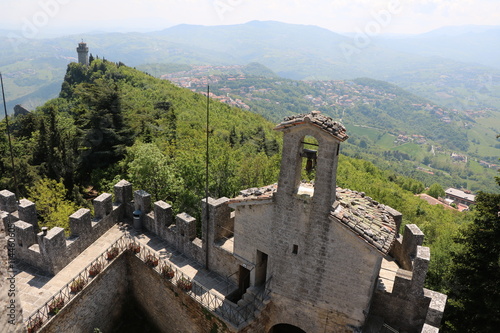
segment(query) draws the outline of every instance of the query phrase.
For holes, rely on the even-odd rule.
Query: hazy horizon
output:
[[[472,2],[468,0],[322,0],[273,0],[269,1],[223,0],[127,0],[89,1],[69,0],[4,0],[0,5],[0,29],[18,32],[29,38],[42,38],[94,32],[149,32],[162,30],[181,24],[203,25],[208,26],[243,24],[254,20],[318,26],[339,33],[354,33],[362,31],[378,35],[393,34],[420,34],[444,27],[473,25],[484,26],[494,26],[500,23],[500,2],[495,0],[478,0]]]

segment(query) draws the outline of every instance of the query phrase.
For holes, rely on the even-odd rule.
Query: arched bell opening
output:
[[[314,185],[316,177],[316,171],[319,148],[318,140],[314,136],[306,135],[301,141],[300,158],[301,156],[301,182],[297,190],[297,194],[302,195],[307,195],[311,197],[314,195]]]

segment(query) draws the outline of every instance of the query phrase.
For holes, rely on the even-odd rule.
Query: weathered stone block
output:
[[[421,245],[423,244],[424,236],[423,232],[414,224],[405,225],[405,229],[403,237],[403,250],[406,255],[413,259],[416,255],[417,251],[417,246]]]
[[[94,216],[99,219],[101,219],[108,215],[112,210],[113,209],[112,202],[112,198],[111,194],[107,193],[104,193],[99,196],[93,200],[94,210]]]
[[[132,184],[129,182],[125,180],[120,180],[114,187],[115,201],[121,203],[127,203],[131,201],[132,201]]]
[[[135,210],[141,210],[142,213],[145,214],[149,213],[151,210],[151,195],[145,191],[143,190],[139,190],[134,192],[134,196]]]
[[[72,214],[69,218],[71,234],[73,236],[83,236],[87,235],[91,232],[92,228],[91,223],[91,217],[90,210],[82,208],[76,212]]]
[[[227,203],[229,199],[225,197],[214,199],[210,197],[208,199],[209,217],[208,222],[210,225],[209,230],[210,234],[208,238],[210,244],[223,237],[230,237],[234,232],[234,219],[231,218],[231,209]],[[207,239],[206,236],[207,211],[206,198],[202,199],[202,227],[203,239]]]
[[[35,230],[38,230],[38,224],[36,208],[35,203],[32,202],[26,199],[21,199],[19,204],[18,207],[19,219],[26,222],[31,224],[34,226]]]
[[[163,201],[158,201],[154,203],[154,210],[155,222],[158,227],[167,227],[171,225],[173,221],[172,220],[172,206],[167,203]]]
[[[417,252],[413,267],[412,286],[412,292],[418,294],[423,294],[423,287],[426,276],[428,269],[430,258],[430,249],[427,247],[417,246]]]
[[[446,295],[432,290],[424,289],[424,295],[431,299],[425,322],[429,325],[436,327],[439,327],[443,316],[447,299]]]
[[[55,227],[47,231],[46,236],[42,231],[37,235],[41,253],[46,256],[49,257],[53,256],[57,254],[59,255],[63,254],[66,247],[66,240],[63,228]]]
[[[186,213],[181,213],[176,216],[176,222],[178,233],[182,236],[186,237],[190,240],[194,240],[196,237],[196,219],[188,214]]]
[[[7,190],[3,190],[1,191],[0,192],[0,210],[2,210],[11,213],[17,210],[17,203],[15,194]]]
[[[14,223],[16,242],[18,246],[24,248],[28,248],[32,245],[36,243],[36,236],[33,225],[29,223],[22,221],[18,221]]]
[[[47,231],[46,236],[42,231],[37,235],[38,241],[40,248],[40,252],[42,256],[47,262],[49,266],[45,268],[49,273],[55,274],[63,268],[66,263],[67,265],[67,259],[65,255],[67,247],[66,246],[66,240],[65,236],[64,229],[59,227],[55,227]]]

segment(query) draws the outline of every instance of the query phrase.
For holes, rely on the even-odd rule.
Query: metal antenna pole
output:
[[[209,115],[210,95],[209,97],[210,92],[209,85],[207,85],[207,99],[206,122],[206,161],[205,180],[206,214],[206,269],[209,270],[209,204],[208,200],[209,194]]]
[[[8,119],[6,103],[4,88],[3,79],[1,72],[0,74],[0,80],[1,84],[3,101],[5,117],[6,127],[10,152],[11,161],[12,169],[12,175],[14,180],[14,184],[16,193],[16,198],[19,205],[19,194],[17,180],[15,169],[14,158],[12,144]]]

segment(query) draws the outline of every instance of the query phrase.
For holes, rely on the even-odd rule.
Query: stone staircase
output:
[[[271,297],[267,294],[264,286],[257,287],[253,286],[247,289],[245,293],[242,297],[237,303],[239,312],[245,320],[244,325],[245,326],[251,323],[254,319],[258,317],[265,308],[270,301]]]
[[[237,328],[241,329],[252,323],[260,314],[265,308],[270,301],[270,297],[263,286],[258,287],[252,287],[248,288],[243,296],[236,304],[226,299],[215,308],[211,310],[232,324]]]

